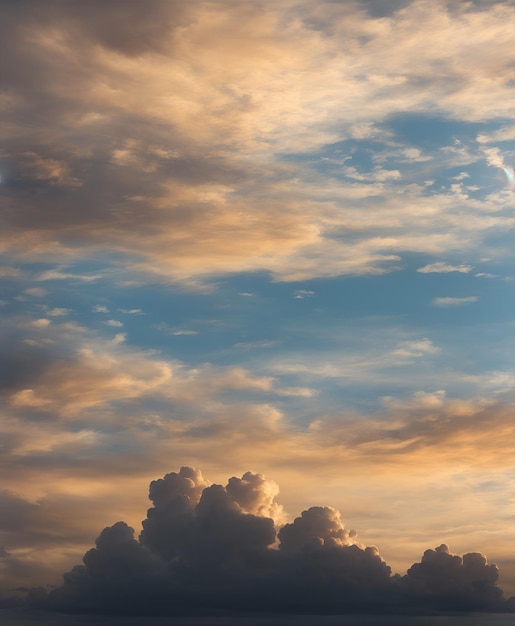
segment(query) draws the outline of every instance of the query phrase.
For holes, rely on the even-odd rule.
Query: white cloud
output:
[[[111,319],[108,320],[104,322],[104,323],[109,326],[116,327],[122,327],[123,325],[123,323],[117,320]]]
[[[449,273],[453,272],[468,273],[474,268],[472,266],[463,264],[459,265],[453,265],[447,264],[443,262],[434,262],[436,263],[429,264],[418,269],[417,268],[417,272],[424,273]]]
[[[41,318],[31,322],[31,326],[38,328],[45,328],[51,324],[50,320],[45,318]]]
[[[470,174],[467,174],[469,173],[462,171],[464,172],[461,172],[457,175],[450,178],[453,180],[458,180],[456,181],[467,179],[465,178],[470,178]]]
[[[67,316],[71,311],[72,310],[67,308],[61,307],[55,307],[47,311],[48,315],[55,317],[60,316]]]
[[[432,302],[435,306],[442,307],[450,307],[459,306],[470,303],[475,302],[479,300],[479,296],[470,296],[466,297],[437,297],[433,298]]]
[[[506,141],[511,141],[515,140],[515,125],[511,124],[509,126],[505,126],[497,130],[488,132],[483,132],[477,135],[476,139],[480,144],[489,143],[494,143]]]
[[[502,169],[505,167],[505,163],[504,158],[501,153],[500,149],[496,147],[490,147],[488,148],[483,148],[482,151],[489,165]]]
[[[67,280],[71,279],[78,280],[86,282],[93,282],[103,277],[98,274],[93,275],[91,274],[82,274],[68,273],[57,270],[48,270],[41,273],[37,276],[37,280],[41,281],[60,280]]]
[[[100,305],[97,304],[92,307],[92,311],[95,313],[107,313],[110,311],[109,310],[106,306]]]
[[[302,299],[306,297],[310,297],[314,295],[315,295],[315,291],[309,290],[300,289],[298,290],[294,290],[293,292],[295,300],[296,299]]]
[[[405,341],[400,343],[397,348],[391,352],[392,356],[405,359],[419,358],[431,354],[435,354],[439,352],[440,348],[433,344],[431,340],[427,338],[424,338],[420,340]]]

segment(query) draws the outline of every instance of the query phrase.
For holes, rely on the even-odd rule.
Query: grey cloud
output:
[[[0,543],[9,552],[21,549],[31,549],[48,548],[54,546],[62,546],[65,541],[69,546],[75,543],[86,544],[92,539],[88,518],[91,509],[86,500],[71,496],[47,497],[34,502],[29,501],[17,494],[3,489],[0,493]]]
[[[101,46],[123,54],[131,56],[160,51],[170,46],[173,32],[176,28],[188,23],[188,4],[175,0],[148,0],[143,4],[137,0],[124,0],[122,11],[118,2],[107,4],[101,0],[90,0],[86,5],[79,0],[50,0],[43,6],[39,2],[32,0],[22,0],[15,3],[3,2],[1,7],[4,19],[11,28],[19,24],[22,16],[25,27],[19,28],[17,35],[28,29],[26,25],[42,24],[49,29],[60,27],[66,29],[70,39],[77,41],[78,38],[87,39]]]
[[[43,6],[39,2],[2,3],[0,49],[2,80],[8,105],[3,114],[6,127],[1,158],[6,223],[4,232],[13,236],[26,231],[32,232],[36,241],[49,243],[50,238],[68,246],[101,245],[121,249],[120,233],[136,230],[145,223],[157,225],[167,219],[153,206],[152,199],[165,193],[162,188],[164,180],[178,179],[188,184],[238,177],[238,172],[230,173],[221,156],[214,160],[177,134],[171,122],[164,128],[162,123],[92,96],[92,88],[99,81],[117,90],[117,71],[103,67],[94,46],[103,46],[131,56],[155,51],[168,44],[177,25],[182,24],[188,3],[158,0],[143,3],[133,0],[108,4],[95,0],[87,4],[74,0],[64,2],[55,0]],[[173,222],[178,224],[203,208],[188,206],[174,213]],[[123,149],[131,142],[131,161],[124,163],[113,162],[113,154]],[[83,124],[81,120],[91,114],[98,116],[94,124]],[[154,233],[152,228],[145,231],[149,237]]]
[[[412,597],[422,605],[426,604],[430,607],[438,606],[443,609],[467,608],[471,610],[487,610],[497,607],[502,597],[502,592],[495,584],[499,576],[497,567],[493,564],[488,565],[484,556],[479,553],[470,553],[463,556],[452,555],[446,545],[442,544],[434,550],[427,550],[424,554],[420,563],[415,564],[409,569],[405,579],[406,585]]]
[[[62,346],[58,348],[51,344],[38,344],[36,340],[30,341],[31,334],[6,323],[4,327],[8,331],[0,339],[0,394],[9,393],[25,388],[41,377],[47,369],[64,357],[64,350]]]
[[[130,56],[162,51],[170,46],[174,29],[188,22],[188,4],[177,0],[152,0],[142,3],[137,0],[123,0],[123,10],[115,3],[107,4],[101,0],[92,0],[86,5],[78,0],[66,3],[58,2],[54,7],[58,9],[57,18],[65,17],[67,23],[74,26],[74,33],[90,38],[102,46]]]
[[[154,505],[149,512],[138,541],[132,529],[122,521],[104,529],[96,541],[96,547],[86,552],[82,564],[64,575],[64,584],[39,602],[40,606],[57,610],[97,612],[191,615],[215,611],[269,611],[311,613],[379,612],[384,613],[419,613],[438,611],[509,610],[496,583],[498,575],[496,565],[488,565],[483,555],[474,552],[461,557],[450,554],[446,546],[426,551],[420,563],[413,564],[405,577],[394,575],[375,547],[364,547],[357,543],[355,532],[345,528],[337,511],[330,507],[311,507],[291,523],[285,524],[278,532],[272,517],[246,512],[268,510],[274,490],[262,475],[247,472],[242,478],[231,478],[227,486],[209,485],[198,470],[185,467],[151,483],[149,495]],[[259,502],[266,502],[267,508],[260,508]]]
[[[181,546],[190,532],[191,527],[194,521],[194,510],[200,499],[203,489],[209,485],[203,478],[201,472],[192,468],[184,467],[177,473],[173,472],[164,476],[164,478],[150,482],[149,498],[153,501],[154,505],[147,513],[147,519],[143,521],[143,530],[140,536],[142,543],[165,558],[175,557],[179,552]]]

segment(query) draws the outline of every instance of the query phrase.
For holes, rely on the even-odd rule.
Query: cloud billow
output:
[[[84,554],[83,563],[64,575],[64,584],[50,593],[43,602],[46,608],[68,611],[184,615],[222,611],[277,611],[295,613],[419,613],[439,611],[508,610],[508,605],[497,586],[498,570],[480,554],[451,555],[446,545],[426,551],[420,563],[413,564],[405,576],[394,575],[375,547],[365,547],[358,543],[355,532],[346,529],[337,510],[330,507],[313,506],[278,530],[283,510],[273,501],[278,487],[260,474],[248,472],[241,478],[231,478],[226,487],[208,483],[197,469],[183,466],[178,473],[173,472],[151,483],[149,497],[153,502],[138,540],[126,522],[118,522],[102,531],[94,548]]]

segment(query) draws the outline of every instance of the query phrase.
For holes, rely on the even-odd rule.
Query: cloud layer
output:
[[[208,611],[278,611],[307,613],[465,611],[506,610],[510,607],[497,586],[498,570],[479,553],[453,555],[445,545],[426,551],[420,562],[413,564],[404,577],[394,575],[375,547],[366,547],[358,542],[355,531],[346,529],[337,510],[331,507],[314,506],[306,510],[292,522],[281,525],[270,516],[282,513],[274,500],[278,487],[260,474],[247,472],[240,478],[232,477],[225,487],[207,482],[199,471],[188,466],[151,483],[149,496],[154,504],[148,511],[139,540],[134,538],[134,530],[122,521],[105,528],[96,540],[96,547],[84,554],[83,563],[64,575],[64,584],[43,599],[33,592],[33,602],[49,608],[68,611],[161,614],[196,614]]]
[[[472,123],[511,118],[510,99],[505,97],[511,76],[511,8],[502,1],[487,9],[480,4],[411,1],[379,17],[355,3],[289,1],[265,6],[211,1],[190,3],[149,1],[144,14],[137,2],[125,2],[123,11],[98,3],[86,12],[79,1],[23,4],[19,8],[3,5],[4,89],[1,99],[4,133],[1,174],[7,209],[0,245],[14,262],[49,261],[64,263],[94,257],[125,264],[124,279],[141,280],[143,276],[195,285],[212,276],[252,271],[269,271],[276,280],[292,281],[326,276],[376,274],[396,270],[404,253],[453,254],[466,251],[469,258],[487,233],[501,232],[513,224],[506,194],[492,193],[480,201],[461,179],[442,190],[414,181],[413,173],[400,174],[398,162],[422,167],[427,179],[442,165],[478,162],[477,148],[454,141],[426,154],[394,137],[387,124],[399,114],[430,115]],[[373,142],[375,153],[369,167],[351,160],[362,142]],[[479,145],[499,155],[495,165],[489,152],[483,156],[497,167],[503,158],[498,148],[484,147],[489,137],[482,133]],[[349,140],[342,155],[335,145]]]
[[[502,566],[502,586],[515,588],[514,565],[506,538],[510,526],[513,408],[512,310],[509,289],[513,264],[512,127],[513,8],[507,0],[264,1],[92,0],[0,1],[0,194],[0,275],[2,279],[0,346],[0,471],[10,479],[0,494],[0,585],[11,587],[52,583],[87,550],[100,528],[119,518],[138,530],[146,485],[173,463],[200,465],[219,483],[228,471],[243,476],[213,490],[195,472],[157,481],[150,490],[154,504],[137,541],[123,524],[107,531],[89,558],[74,597],[67,581],[64,596],[88,604],[88,593],[114,564],[114,554],[135,562],[156,585],[192,586],[203,553],[241,566],[241,585],[271,592],[256,571],[258,561],[289,598],[296,585],[320,588],[309,577],[309,545],[322,542],[320,560],[334,558],[343,585],[346,558],[370,573],[377,603],[379,582],[419,606],[427,592],[429,605],[442,591],[427,581],[428,572],[458,563],[439,549],[410,574],[413,586],[393,581],[372,554],[365,555],[332,508],[314,508],[286,527],[287,514],[275,503],[276,485],[244,469],[257,466],[286,486],[285,509],[295,511],[330,500],[382,547],[384,558],[399,573],[428,545],[449,544],[461,554],[474,545]],[[218,533],[211,508],[242,534],[237,549]],[[207,604],[213,573],[199,587]],[[452,574],[476,567],[469,559]],[[310,524],[317,528],[316,540],[306,534]],[[169,569],[178,558],[187,570]]]

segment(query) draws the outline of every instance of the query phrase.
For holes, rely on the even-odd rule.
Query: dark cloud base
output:
[[[445,545],[426,550],[420,562],[413,564],[405,576],[394,575],[375,547],[363,547],[356,541],[356,533],[345,528],[336,508],[312,506],[293,521],[277,528],[271,516],[281,518],[281,507],[275,503],[276,485],[259,474],[248,472],[240,478],[231,478],[226,486],[210,485],[195,468],[184,467],[151,483],[149,496],[154,505],[148,511],[139,539],[125,522],[118,522],[102,531],[94,547],[83,556],[83,563],[64,575],[64,585],[47,593],[39,588],[28,592],[29,604],[43,609],[73,613],[122,615],[215,616],[257,612],[311,615],[365,614],[426,615],[454,612],[507,612],[515,609],[514,597],[506,601],[497,585],[498,569],[477,552],[461,556],[451,554]]]

